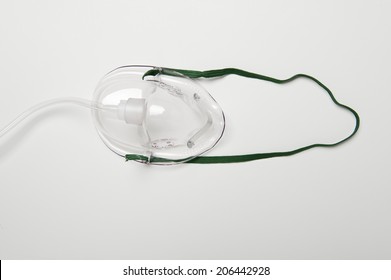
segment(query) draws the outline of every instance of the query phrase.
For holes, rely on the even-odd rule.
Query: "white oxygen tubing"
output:
[[[82,106],[83,107],[94,110],[101,110],[113,112],[116,114],[119,106],[111,105],[106,105],[98,104],[95,102],[81,98],[71,97],[67,98],[58,98],[52,99],[39,103],[23,112],[7,125],[2,129],[0,131],[0,138],[5,135],[14,128],[20,123],[31,115],[43,109],[54,106],[59,105],[66,104]],[[124,142],[114,138],[110,136],[110,134],[101,126],[101,132],[121,144],[128,145]]]
[[[46,108],[49,107],[62,104],[69,104],[82,106],[91,109],[101,109],[92,102],[92,101],[80,98],[76,98],[71,97],[67,98],[61,98],[51,99],[40,103],[28,109],[22,113],[18,116],[11,122],[2,129],[0,131],[0,137],[4,136],[6,134],[15,127],[21,122],[28,117],[36,112]]]

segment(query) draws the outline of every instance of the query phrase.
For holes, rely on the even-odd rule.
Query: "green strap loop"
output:
[[[348,106],[338,102],[330,90],[322,83],[314,77],[304,74],[297,74],[287,79],[278,79],[234,68],[228,68],[204,71],[188,70],[165,68],[156,68],[148,71],[144,74],[143,78],[146,76],[154,76],[158,74],[173,75],[179,75],[176,73],[179,73],[193,79],[198,78],[212,78],[224,76],[232,74],[255,79],[267,81],[278,84],[282,84],[290,82],[299,78],[305,78],[313,81],[326,91],[333,102],[338,106],[350,112],[354,115],[356,122],[353,132],[345,138],[335,143],[329,144],[314,144],[299,148],[294,150],[282,152],[260,153],[239,155],[223,156],[200,156],[185,162],[187,163],[206,164],[229,163],[243,162],[276,157],[290,156],[316,147],[334,147],[348,140],[354,136],[358,130],[360,125],[360,118],[357,112]],[[149,158],[141,155],[130,154],[125,156],[127,160],[134,160],[155,163],[174,162],[171,160],[154,157]]]

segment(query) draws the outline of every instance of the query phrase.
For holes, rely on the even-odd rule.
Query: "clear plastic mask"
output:
[[[155,68],[144,66],[124,66],[116,69],[107,74],[99,83],[94,93],[93,102],[97,106],[105,109],[92,111],[94,123],[100,136],[105,144],[113,151],[122,156],[133,154],[141,155],[148,159],[152,157],[166,159],[165,161],[157,164],[170,164],[183,162],[194,158],[204,153],[216,145],[224,132],[225,122],[223,111],[217,103],[207,91],[197,83],[184,75],[174,72],[169,75],[142,76],[148,71]],[[143,163],[150,160],[142,159]]]

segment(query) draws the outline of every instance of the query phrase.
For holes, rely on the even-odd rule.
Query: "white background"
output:
[[[90,98],[99,79],[113,68],[128,64],[145,64],[199,70],[234,67],[280,78],[302,72],[316,76],[333,90],[338,100],[357,109],[362,119],[361,129],[354,139],[334,149],[315,149],[292,157],[223,165],[186,165],[166,167],[147,166],[125,161],[107,149],[96,133],[89,110],[65,106],[46,110],[32,117],[0,141],[0,259],[9,259],[302,259],[382,259],[391,257],[391,237],[390,122],[390,16],[391,4],[387,1],[117,1],[20,1],[0,1],[0,127],[5,125],[23,110],[38,102],[52,98],[72,96]],[[352,116],[336,107],[325,94],[312,83],[303,80],[282,86],[236,77],[227,77],[219,80],[201,82],[222,106],[227,117],[226,134],[210,155],[282,151],[317,142],[332,142],[342,138],[352,131],[354,124]]]

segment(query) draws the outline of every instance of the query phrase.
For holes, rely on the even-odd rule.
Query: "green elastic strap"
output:
[[[347,137],[335,143],[329,144],[314,144],[293,150],[282,152],[260,153],[239,155],[223,156],[200,156],[185,162],[188,163],[206,164],[227,163],[244,162],[268,158],[289,156],[317,147],[334,147],[346,141],[355,135],[359,128],[360,124],[360,119],[358,113],[351,108],[338,102],[330,90],[322,83],[314,77],[304,74],[297,74],[287,79],[278,79],[234,68],[227,68],[214,70],[202,71],[188,70],[165,68],[155,68],[146,72],[143,77],[148,76],[154,76],[160,74],[175,76],[179,73],[190,78],[212,78],[224,76],[232,74],[255,79],[263,80],[278,84],[282,84],[290,82],[299,78],[306,78],[315,82],[327,92],[331,99],[336,105],[349,111],[354,115],[356,122],[353,132]],[[130,154],[125,156],[127,160],[133,160],[154,163],[174,162],[176,161],[162,158],[154,157],[149,158],[141,155]],[[177,161],[182,162],[183,160]]]

